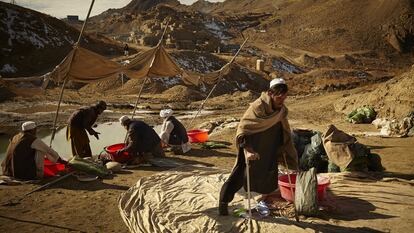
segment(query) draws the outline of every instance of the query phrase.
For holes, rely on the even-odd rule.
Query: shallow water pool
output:
[[[110,122],[104,123],[98,125],[94,130],[100,133],[98,141],[94,136],[89,135],[90,143],[92,154],[96,155],[101,153],[104,149],[104,147],[114,144],[123,142],[125,138],[126,134],[126,130],[117,122]],[[66,126],[57,131],[52,145],[52,148],[58,152],[61,157],[68,159],[72,156],[71,151],[70,142],[66,140]],[[5,135],[0,135],[0,161],[3,161],[9,142],[11,136]],[[52,131],[47,129],[40,129],[37,134],[47,145],[49,145]],[[159,134],[161,126],[156,124],[153,129]]]

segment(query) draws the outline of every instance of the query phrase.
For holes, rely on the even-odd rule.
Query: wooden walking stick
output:
[[[293,197],[294,198],[295,197],[294,194],[293,190],[292,185],[290,174],[288,174],[288,178],[290,190]],[[299,222],[299,218],[297,213],[294,199],[293,198],[294,209],[295,218],[296,222]],[[286,168],[287,170],[288,168],[288,166],[286,156],[284,152],[282,153],[283,155],[284,160]]]
[[[247,183],[247,187],[248,205],[248,211],[249,215],[248,220],[249,229],[250,233],[252,233],[253,232],[251,218],[252,220],[251,203],[251,199],[250,182],[250,178],[249,165],[249,161],[245,156],[246,165],[246,169]]]

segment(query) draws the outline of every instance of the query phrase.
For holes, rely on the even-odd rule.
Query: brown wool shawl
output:
[[[264,131],[270,128],[279,122],[281,122],[283,127],[283,152],[287,155],[286,159],[287,159],[289,168],[297,168],[298,156],[291,137],[291,131],[287,116],[288,110],[284,104],[280,110],[274,110],[272,106],[272,101],[270,97],[266,92],[262,92],[261,96],[251,104],[242,117],[237,129],[236,135],[236,139],[237,147],[240,143],[244,135],[249,135]],[[279,162],[284,165],[283,159]]]

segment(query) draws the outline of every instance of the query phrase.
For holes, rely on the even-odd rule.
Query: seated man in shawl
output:
[[[176,119],[173,115],[173,109],[164,109],[160,111],[160,117],[164,118],[164,120],[161,129],[160,137],[163,143],[171,146],[172,150],[175,154],[183,154],[187,152],[191,149],[188,138],[187,132],[185,128],[181,122]]]
[[[151,126],[142,121],[138,120],[132,120],[127,116],[122,116],[119,120],[121,124],[127,131],[127,140],[125,148],[117,151],[117,154],[120,154],[127,150],[128,154],[133,156],[133,160],[128,163],[132,164],[137,165],[145,162],[145,159],[152,156],[157,157],[165,157],[164,151],[162,149],[161,144],[161,140],[158,135]]]
[[[36,137],[37,128],[35,122],[29,121],[22,124],[22,132],[19,133],[12,138],[6,152],[6,157],[2,164],[2,171],[4,175],[10,176],[19,179],[30,180],[43,178],[44,160],[45,156],[52,162],[60,162],[67,163],[59,157],[58,153],[45,144],[43,141]]]
[[[271,81],[268,92],[263,92],[259,98],[253,102],[244,114],[239,124],[236,135],[236,142],[238,150],[238,156],[234,167],[228,179],[221,188],[219,203],[219,215],[228,215],[228,203],[233,200],[235,194],[243,185],[247,191],[246,180],[246,160],[249,160],[250,186],[251,191],[263,194],[268,194],[277,189],[278,165],[278,161],[283,161],[283,153],[285,154],[288,161],[289,168],[297,169],[297,154],[291,138],[291,132],[287,117],[287,109],[284,103],[287,96],[288,87],[283,79],[279,78]]]
[[[91,149],[89,143],[90,142],[86,131],[91,135],[92,135],[99,139],[99,133],[92,129],[92,128],[96,121],[98,116],[103,113],[107,106],[104,101],[100,101],[94,105],[89,107],[85,107],[78,110],[71,115],[69,119],[66,134],[67,140],[71,140],[71,147],[73,156],[77,155],[81,157],[91,157],[92,155]]]

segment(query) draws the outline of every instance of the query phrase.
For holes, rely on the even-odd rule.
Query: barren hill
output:
[[[142,0],[132,2],[124,8],[108,11],[91,19],[91,27],[98,31],[116,37],[121,40],[152,47],[158,40],[167,20],[170,19],[170,28],[167,33],[166,43],[178,49],[200,50],[214,52],[219,46],[222,52],[232,45],[242,43],[241,33],[250,38],[247,45],[253,45],[262,52],[251,55],[258,56],[278,55],[304,66],[316,62],[322,56],[334,58],[340,56],[356,60],[362,58],[377,67],[386,64],[397,69],[409,67],[414,61],[414,57],[412,53],[414,45],[414,10],[412,0],[362,0],[358,1],[348,0],[339,1],[323,0],[318,1],[298,0],[279,0],[275,1],[265,0],[227,0],[223,2],[211,3],[204,0],[200,0],[189,6],[181,5],[173,1],[154,1],[150,3]],[[135,9],[140,3],[142,8]]]
[[[233,13],[239,18],[257,12],[270,13],[269,17],[260,18],[260,24],[247,32],[256,42],[272,43],[274,48],[284,48],[301,49],[319,53],[340,53],[382,49],[389,50],[393,48],[400,52],[409,52],[413,50],[414,42],[414,15],[413,2],[409,0],[362,0],[358,1],[348,0],[337,1],[325,0],[316,1],[300,0],[296,1],[284,0],[273,1],[265,0],[228,0],[215,8],[213,12],[220,15],[226,15]]]
[[[198,12],[209,13],[211,12],[218,7],[216,6],[220,6],[221,3],[210,2],[205,0],[198,0],[191,5],[187,7],[184,6],[183,8],[187,8],[189,10],[200,11]]]
[[[79,35],[79,31],[60,20],[50,16],[25,8],[16,5],[0,2],[0,48],[0,76],[7,77],[30,76],[44,73],[51,69],[63,59],[71,49],[73,44],[77,41]],[[81,45],[98,53],[106,55],[114,55],[122,52],[122,47],[113,41],[98,34],[96,35],[85,35],[84,39],[81,41]]]
[[[121,11],[121,12],[125,10],[132,12],[138,13],[139,12],[143,12],[147,10],[160,4],[164,4],[173,6],[180,5],[180,2],[177,0],[132,0],[128,5],[118,10]]]
[[[364,105],[373,106],[379,113],[381,117],[402,118],[414,110],[414,65],[411,70],[396,77],[369,90],[365,89],[357,91],[357,93],[353,92],[348,96],[339,100],[335,104],[336,111],[346,113],[346,114],[359,107]]]
[[[212,10],[214,12],[219,13],[241,13],[264,12],[272,12],[276,10],[277,10],[277,5],[279,4],[283,4],[286,2],[291,2],[293,1],[279,0],[275,1],[269,0],[227,0],[221,3],[217,3]]]

